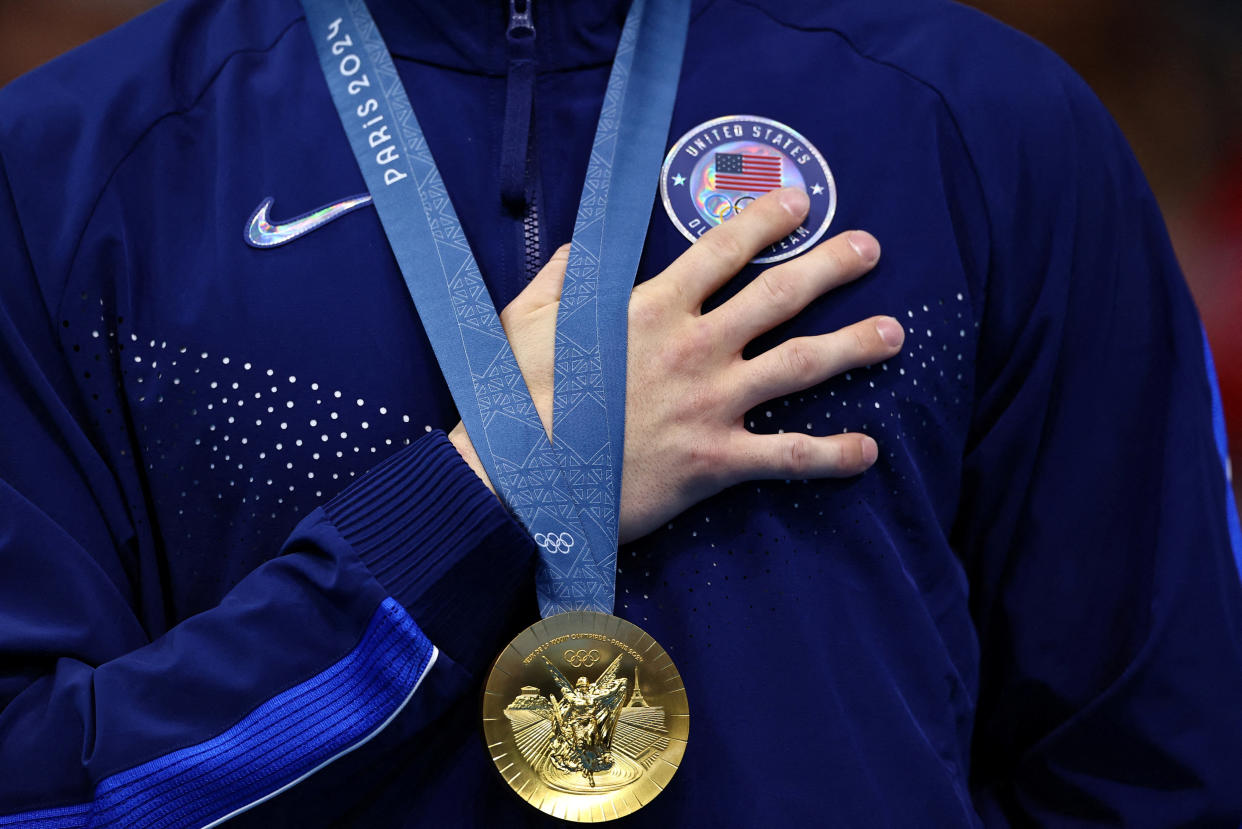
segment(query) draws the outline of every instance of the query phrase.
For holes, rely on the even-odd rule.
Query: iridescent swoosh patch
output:
[[[328,204],[285,222],[271,222],[269,214],[270,208],[274,201],[272,197],[265,198],[249,220],[244,233],[246,243],[255,248],[269,248],[282,245],[316,229],[337,218],[372,203],[370,194],[360,194],[346,199]]]

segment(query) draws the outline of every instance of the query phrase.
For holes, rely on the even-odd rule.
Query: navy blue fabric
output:
[[[104,779],[97,789],[91,826],[158,827],[200,825],[223,817],[291,783],[378,728],[399,709],[428,669],[434,648],[399,604],[390,598],[381,603],[357,646],[334,666],[271,699],[212,740],[173,752]]]
[[[201,744],[189,746],[103,779],[96,789],[92,804],[11,816],[0,824],[94,827],[170,827],[205,824],[242,810],[299,780],[369,736],[398,714],[433,662],[434,648],[399,603],[389,597],[380,604],[358,645],[337,664],[269,700],[221,734]]]
[[[528,174],[530,125],[535,76],[534,40],[536,29],[525,25],[515,25],[512,21],[506,34],[509,62],[506,83],[502,145],[498,174],[500,178],[502,203],[511,211],[524,211],[529,201]],[[525,19],[515,14],[518,23]]]
[[[889,312],[908,326],[900,356],[757,408],[745,420],[756,432],[866,430],[882,448],[878,465],[854,480],[753,482],[722,493],[620,551],[616,610],[661,640],[685,675],[694,724],[684,762],[670,787],[630,823],[640,825],[1226,825],[1242,823],[1242,592],[1234,565],[1201,331],[1150,193],[1114,124],[1079,79],[1038,46],[966,9],[934,0],[705,0],[696,6],[669,141],[707,119],[742,112],[787,122],[821,150],[839,185],[836,231],[863,226],[881,239],[885,255],[873,274],[829,296],[752,348]],[[1,92],[0,311],[0,815],[75,806],[104,778],[218,736],[269,700],[335,664],[357,644],[377,604],[392,595],[443,653],[404,712],[369,744],[236,820],[237,825],[544,825],[496,776],[477,731],[477,690],[489,654],[534,617],[531,544],[434,432],[458,420],[372,209],[357,210],[277,249],[249,249],[239,231],[269,195],[281,219],[363,191],[295,2],[174,2]],[[503,208],[497,174],[504,108],[504,3],[376,2],[375,10],[494,299],[502,306],[524,285],[520,221]],[[567,241],[624,3],[539,5],[534,117],[543,237],[552,246]],[[655,275],[688,245],[656,204],[638,278]]]

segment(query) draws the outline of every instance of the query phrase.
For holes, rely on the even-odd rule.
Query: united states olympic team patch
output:
[[[759,116],[733,115],[706,121],[687,132],[674,144],[663,164],[660,186],[663,203],[674,224],[691,241],[738,212],[765,192],[783,187],[800,186],[810,197],[809,213],[803,224],[788,236],[761,252],[754,263],[771,263],[790,258],[810,248],[824,235],[835,213],[837,197],[833,174],[821,154],[805,137],[785,124]]]

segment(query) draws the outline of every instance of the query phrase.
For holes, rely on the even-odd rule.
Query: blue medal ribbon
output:
[[[317,53],[339,116],[407,286],[469,435],[489,478],[541,547],[536,589],[543,616],[577,610],[613,611],[624,432],[627,308],[645,236],[676,90],[689,15],[689,0],[635,0],[627,17],[609,80],[577,216],[557,324],[555,362],[553,443],[549,441],[389,52],[363,0],[302,0]]]

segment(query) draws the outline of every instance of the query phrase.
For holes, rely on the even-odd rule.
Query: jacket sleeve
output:
[[[1214,382],[1196,312],[1172,252],[1157,206],[1122,136],[1097,100],[1069,70],[1059,67],[1049,81],[1015,80],[1036,91],[996,105],[989,136],[977,132],[972,150],[988,205],[992,247],[977,367],[976,416],[965,460],[963,498],[953,537],[970,573],[982,668],[972,757],[972,784],[979,811],[989,825],[1237,826],[1242,819],[1242,596],[1229,526],[1236,516],[1212,423]]]
[[[473,602],[470,597],[509,594],[533,563],[534,545],[439,432],[419,438],[304,519],[272,557],[233,587],[216,606],[172,624],[160,608],[143,606],[159,593],[159,572],[137,562],[133,517],[95,446],[30,263],[14,203],[0,169],[0,524],[0,826],[203,826],[289,789],[349,751],[417,751],[417,738],[446,706],[474,692],[471,673],[482,665],[508,617],[502,603]]]

